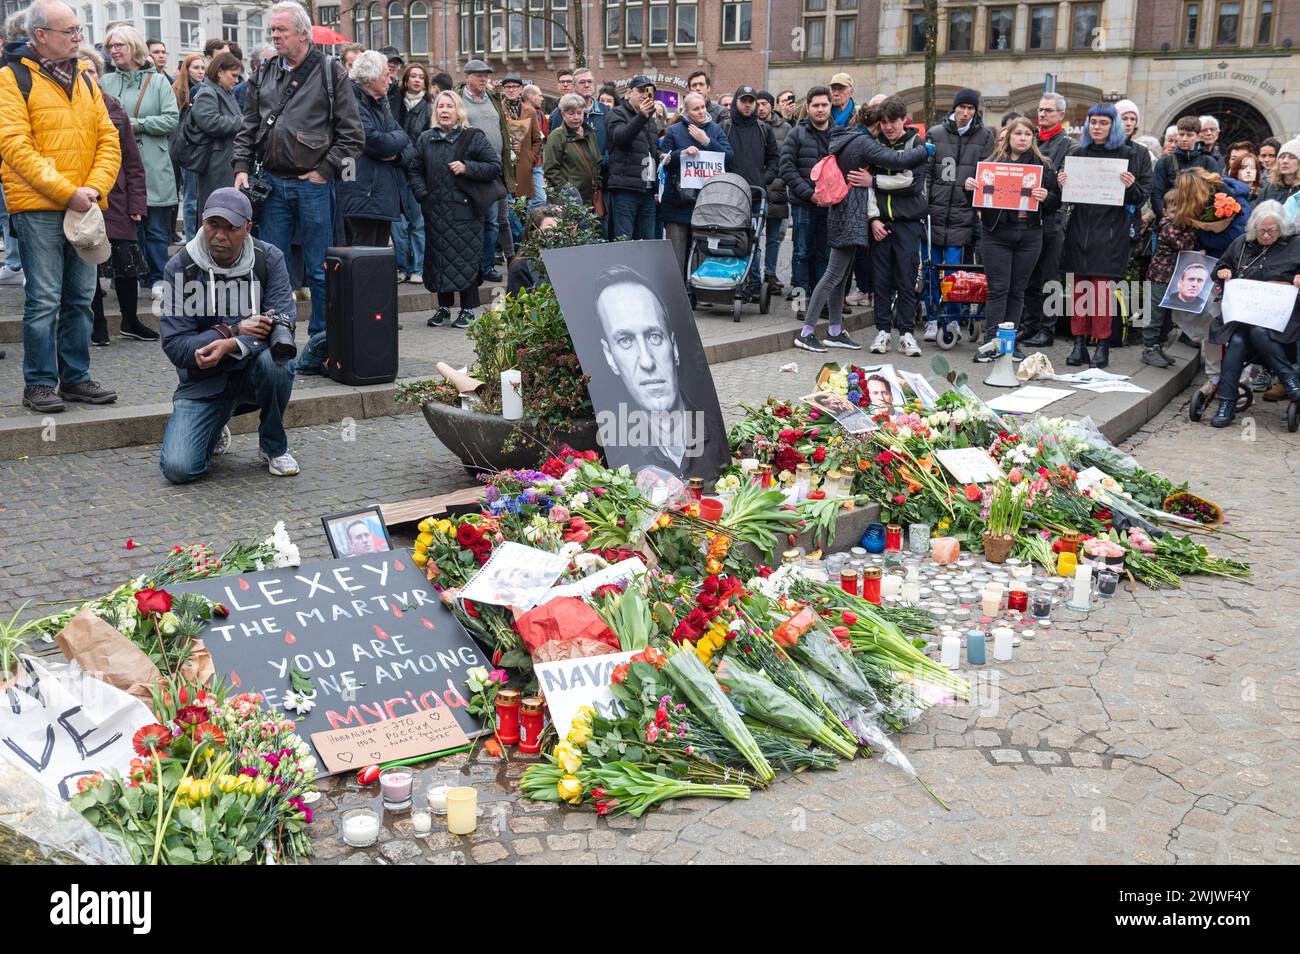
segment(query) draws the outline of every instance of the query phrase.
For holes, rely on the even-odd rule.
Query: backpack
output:
[[[169,139],[169,153],[172,163],[176,166],[200,175],[205,172],[211,156],[210,138],[199,129],[193,118],[193,109],[192,104],[185,112]]]
[[[828,207],[837,205],[847,197],[850,188],[839,165],[837,157],[832,153],[817,161],[809,175],[814,184],[813,202],[819,207]]]

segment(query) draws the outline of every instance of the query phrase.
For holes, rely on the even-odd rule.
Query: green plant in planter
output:
[[[0,618],[0,684],[16,674],[19,661],[18,656],[30,638],[38,634],[39,629],[35,621],[17,622],[28,603],[24,603],[8,620]]]

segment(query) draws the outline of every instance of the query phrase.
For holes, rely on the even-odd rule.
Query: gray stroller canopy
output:
[[[707,181],[700,189],[691,215],[691,227],[696,228],[733,229],[749,229],[751,222],[751,197],[749,182],[741,176],[733,173],[720,173]]]

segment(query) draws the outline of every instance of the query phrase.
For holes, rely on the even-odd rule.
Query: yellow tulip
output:
[[[438,532],[446,536],[455,536],[455,526],[452,521],[444,519],[437,522],[435,526]]]
[[[421,532],[416,539],[416,545],[422,545],[426,548],[434,543],[434,539],[433,534],[429,532]]]
[[[417,527],[418,531],[422,534],[431,532],[436,523],[431,518],[427,518],[421,521],[420,521]]]
[[[557,791],[561,798],[571,804],[577,804],[582,800],[583,792],[581,781],[572,775],[564,775],[557,783]]]
[[[590,741],[592,734],[590,726],[586,726],[578,725],[575,721],[567,737],[567,741],[573,745],[579,747],[583,747]]]
[[[417,550],[412,557],[413,561],[418,567],[423,568],[426,566],[429,560],[428,554]]]
[[[596,710],[591,705],[583,705],[578,708],[573,718],[572,724],[577,725],[585,725],[589,726],[596,715]]]
[[[563,741],[557,744],[552,754],[565,772],[571,774],[575,773],[582,767],[582,756],[576,747],[568,741]]]

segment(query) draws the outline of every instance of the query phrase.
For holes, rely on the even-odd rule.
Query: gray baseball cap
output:
[[[205,204],[202,217],[205,220],[213,216],[223,218],[235,227],[240,227],[253,219],[253,213],[250,201],[244,193],[232,187],[224,187],[215,190],[210,194]]]

